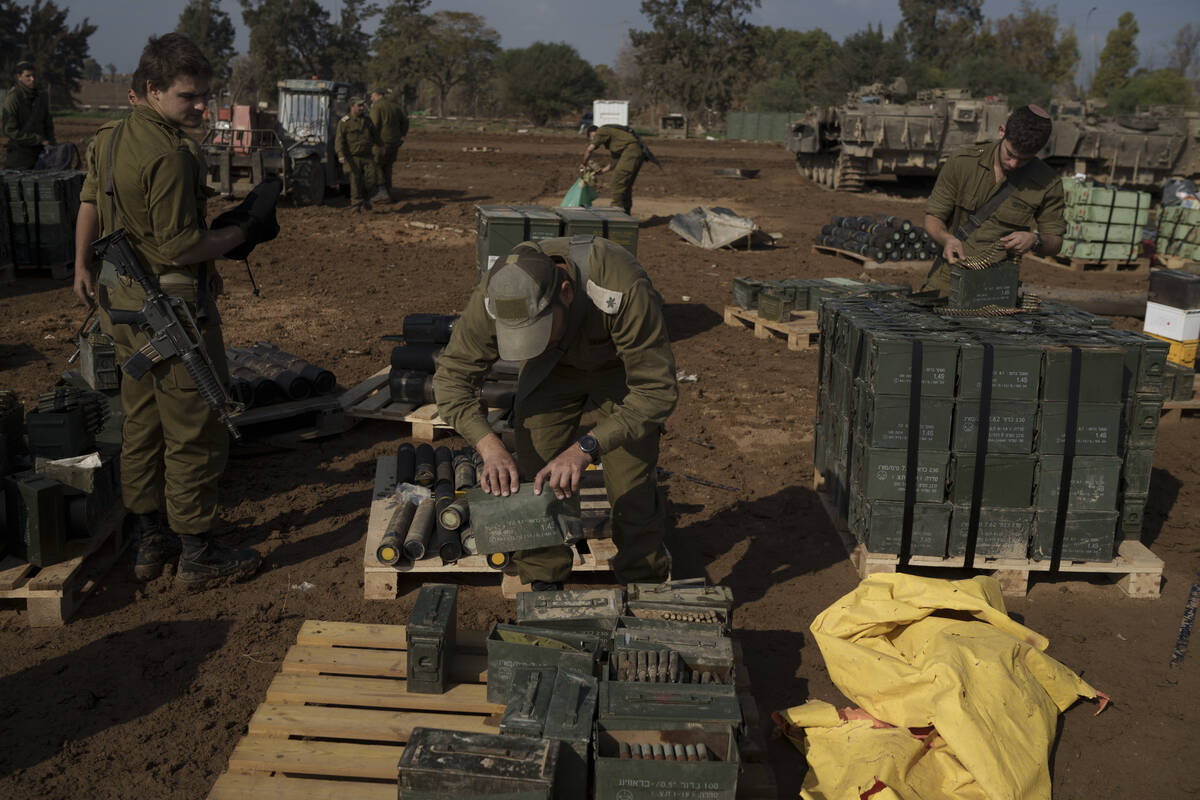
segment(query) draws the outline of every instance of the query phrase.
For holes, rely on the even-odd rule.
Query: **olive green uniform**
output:
[[[339,121],[335,141],[335,153],[343,160],[350,177],[351,207],[361,207],[378,183],[376,173],[377,167],[374,157],[374,149],[380,142],[374,125],[366,114],[356,118],[348,114]]]
[[[982,256],[1001,238],[1015,231],[1028,231],[1034,225],[1040,235],[1062,236],[1066,231],[1064,212],[1065,200],[1060,176],[1045,163],[1035,158],[1017,174],[1008,177],[1016,182],[1016,190],[963,242],[966,257]],[[998,191],[1003,184],[996,182],[994,168],[997,148],[998,142],[965,148],[952,155],[942,168],[925,209],[925,213],[943,221],[951,235],[957,236],[956,230]],[[949,265],[940,261],[927,278],[922,290],[937,290],[941,295],[949,292]]]
[[[22,170],[32,170],[43,149],[42,141],[54,142],[54,129],[46,96],[35,88],[31,90],[19,83],[15,83],[5,97],[3,109],[3,132],[8,141],[6,147],[5,169]]]
[[[663,581],[669,573],[669,558],[662,544],[666,523],[665,504],[657,486],[656,469],[662,428],[677,403],[676,369],[662,312],[662,299],[635,258],[621,247],[598,237],[589,242],[588,284],[582,288],[570,256],[571,238],[554,238],[524,245],[566,260],[583,317],[578,329],[561,346],[561,357],[543,380],[534,384],[526,361],[519,380],[516,406],[517,464],[523,480],[531,480],[543,466],[575,442],[584,409],[595,410],[597,421],[591,432],[600,446],[606,489],[611,505],[612,537],[619,551],[611,564],[621,582]],[[476,443],[491,431],[473,392],[498,355],[495,324],[485,310],[486,276],[473,294],[439,361],[433,384],[440,415],[470,442]],[[517,552],[513,557],[523,581],[563,581],[570,575],[572,558],[567,546]]]
[[[198,244],[204,235],[206,212],[205,168],[196,143],[148,106],[137,106],[122,122],[113,121],[100,128],[88,153],[87,174],[79,199],[97,205],[102,235],[123,227],[144,271],[156,278],[165,294],[187,300],[189,312],[200,321],[202,340],[220,380],[229,382],[218,312],[202,287],[212,264],[173,265],[169,262]],[[139,380],[122,375],[121,390],[125,417],[121,463],[122,497],[128,511],[145,515],[160,508],[164,495],[169,526],[177,534],[206,534],[212,529],[217,515],[217,484],[228,457],[228,435],[223,424],[204,401],[179,358],[159,363]],[[118,276],[112,266],[104,264],[100,276],[99,299],[102,309],[140,310],[145,296],[140,286]],[[147,335],[127,325],[112,325],[106,313],[101,315],[102,327],[114,337],[118,360],[122,362],[147,343]],[[117,134],[111,162],[114,199],[107,194],[114,130]]]
[[[382,182],[385,189],[390,193],[393,187],[393,167],[397,157],[397,152],[409,130],[409,120],[403,110],[390,98],[385,96],[371,105],[370,118],[376,129],[380,140],[378,162]]]
[[[624,126],[605,125],[598,128],[592,138],[592,143],[598,148],[602,146],[608,149],[617,163],[612,171],[612,202],[614,207],[622,208],[628,214],[632,206],[632,188],[645,157],[641,146],[636,136]]]

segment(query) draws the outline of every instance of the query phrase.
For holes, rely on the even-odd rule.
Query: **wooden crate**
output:
[[[776,322],[760,318],[756,310],[749,310],[736,306],[726,306],[724,310],[724,323],[729,326],[752,329],[756,338],[765,339],[773,337],[784,339],[789,350],[799,351],[816,347],[819,339],[818,314],[814,311],[794,311],[789,322]]]
[[[344,395],[342,406],[344,413],[350,417],[410,424],[412,438],[422,441],[433,441],[439,434],[446,433],[453,434],[453,428],[440,418],[435,404],[394,403],[391,399],[388,381],[390,367],[385,367],[356,386]],[[506,425],[507,411],[499,409],[491,409],[488,413],[488,421],[495,430]]]
[[[1151,261],[1147,258],[1139,258],[1127,261],[1123,260],[1100,261],[1095,259],[1085,259],[1056,256],[1045,257],[1029,253],[1023,255],[1023,260],[1078,272],[1127,272],[1134,273],[1149,272]]]
[[[1061,561],[1057,575],[1067,573],[1111,575],[1116,578],[1118,587],[1128,596],[1138,598],[1158,598],[1164,562],[1140,542],[1127,540],[1120,543],[1117,556],[1112,562]],[[836,508],[819,475],[814,475],[813,486],[860,579],[879,573],[894,573],[901,569],[897,554],[871,553],[849,533],[845,519]],[[1031,573],[1050,573],[1050,560],[992,558],[975,556],[973,570],[993,575],[998,580],[1005,595],[1024,597],[1027,593]],[[943,558],[913,555],[909,559],[908,568],[929,568],[964,569],[965,557],[961,556]]]
[[[878,262],[855,252],[825,245],[818,245],[814,244],[811,251],[815,254],[828,255],[843,258],[854,262],[867,270],[921,268],[927,270],[932,267],[933,260],[909,260]]]
[[[521,587],[516,575],[506,571],[502,573],[488,565],[485,555],[466,556],[451,564],[444,565],[438,556],[396,565],[381,564],[375,556],[387,525],[397,505],[393,489],[395,485],[395,457],[388,455],[378,458],[372,500],[364,546],[364,599],[395,599],[400,592],[400,576],[407,573],[437,573],[445,578],[464,573],[489,573],[500,577],[503,595],[511,599]],[[602,487],[591,486],[581,490],[581,504],[585,526],[594,536],[573,547],[574,559],[573,571],[592,573],[611,572],[611,560],[617,552],[611,539],[600,537],[608,518],[609,503]],[[588,469],[588,473],[599,474],[599,470]]]
[[[95,534],[90,538],[69,541],[67,547],[69,557],[56,565],[40,568],[10,556],[0,562],[0,601],[13,601],[24,604],[28,614],[28,624],[33,627],[59,626],[66,623],[121,555],[131,540],[125,529],[125,509],[118,503],[97,524]]]
[[[449,665],[455,684],[444,695],[407,693],[405,626],[309,621],[305,622],[243,736],[230,756],[227,771],[219,776],[207,797],[211,800],[394,800],[397,795],[397,766],[404,747],[415,727],[430,727],[478,733],[498,733],[498,719],[505,706],[486,701],[486,634],[481,631],[457,631],[458,651]],[[768,764],[743,763],[738,798],[775,798],[775,780]],[[752,696],[742,692],[745,719],[759,719]]]

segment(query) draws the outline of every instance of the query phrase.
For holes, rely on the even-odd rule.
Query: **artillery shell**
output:
[[[696,744],[697,756],[698,760],[703,761],[707,761],[711,760],[708,749],[703,742],[699,742]]]
[[[434,499],[431,497],[423,499],[417,508],[403,543],[403,548],[409,559],[415,561],[424,557],[431,536],[435,525],[436,504]]]
[[[630,659],[628,651],[622,651],[618,656],[618,680],[622,681],[626,681],[630,680]]]
[[[659,654],[659,663],[658,682],[667,682],[669,671],[669,657],[673,651],[661,651]]]
[[[631,754],[630,747],[628,742],[621,742],[619,746],[619,758],[624,759],[628,759],[632,757]]]
[[[682,761],[686,760],[686,755],[684,746],[681,744],[674,744],[672,756],[674,760]]]
[[[452,451],[447,447],[443,446],[436,449],[435,454],[435,481],[437,485],[448,484],[453,491],[455,476]]]
[[[652,651],[649,655],[649,659],[650,663],[649,667],[650,679],[651,682],[660,682],[661,666],[661,658],[662,654],[658,651]]]
[[[637,674],[635,680],[641,682],[645,682],[647,679],[647,651],[637,651]]]
[[[416,449],[416,461],[414,473],[414,481],[417,485],[430,488],[434,485],[435,477],[435,455],[432,446],[426,443],[421,443]]]
[[[662,744],[656,743],[652,745],[652,751],[654,760],[665,760],[665,754]]]
[[[697,750],[695,744],[687,744],[685,748],[686,761],[693,762],[699,760]]]
[[[679,674],[679,666],[678,651],[671,651],[669,656],[668,671],[668,681],[672,683],[678,682]]]
[[[648,744],[644,743],[640,745],[641,758],[644,760],[652,760],[653,758],[651,746]]]
[[[701,673],[701,684],[711,684],[713,676],[711,672],[707,670]]]
[[[410,443],[403,443],[398,447],[396,455],[396,470],[397,484],[404,483],[411,483],[414,481],[416,466],[416,454],[415,447]]]

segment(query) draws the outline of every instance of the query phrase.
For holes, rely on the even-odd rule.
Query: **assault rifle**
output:
[[[108,312],[112,323],[134,326],[143,330],[150,340],[121,365],[124,372],[134,379],[141,379],[155,364],[178,356],[204,399],[236,439],[242,438],[231,416],[243,408],[231,399],[215,373],[211,361],[200,340],[199,328],[184,300],[166,296],[157,284],[146,275],[130,245],[124,229],[119,229],[91,244],[97,260],[110,262],[120,276],[137,282],[145,292],[146,298],[140,311],[129,311],[113,309]]]

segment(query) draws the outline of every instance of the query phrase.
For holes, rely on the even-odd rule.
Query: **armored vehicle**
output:
[[[796,155],[798,168],[805,176],[831,189],[850,192],[862,191],[866,181],[885,176],[933,176],[949,154],[962,147],[992,139],[1009,114],[1007,102],[1002,98],[973,99],[962,89],[937,89],[921,91],[915,100],[905,101],[903,81],[898,81],[886,89],[877,83],[852,94],[844,106],[813,109],[794,122],[786,147]]]
[[[209,170],[209,179],[225,196],[233,196],[233,183],[244,179],[251,187],[269,175],[283,179],[284,190],[298,206],[321,204],[328,190],[335,189],[347,181],[334,151],[337,123],[348,111],[348,101],[352,87],[348,84],[324,80],[290,79],[278,82],[278,113],[274,116],[249,106],[234,106],[231,113],[218,112],[216,122],[202,143]]]
[[[1050,141],[1038,156],[1065,175],[1085,174],[1091,179],[1124,187],[1151,190],[1160,189],[1167,179],[1175,177],[1191,178],[1200,175],[1200,112],[1166,107],[1154,107],[1143,113],[1127,116],[1099,117],[1087,102],[1057,100],[1050,106],[1054,125]]]

